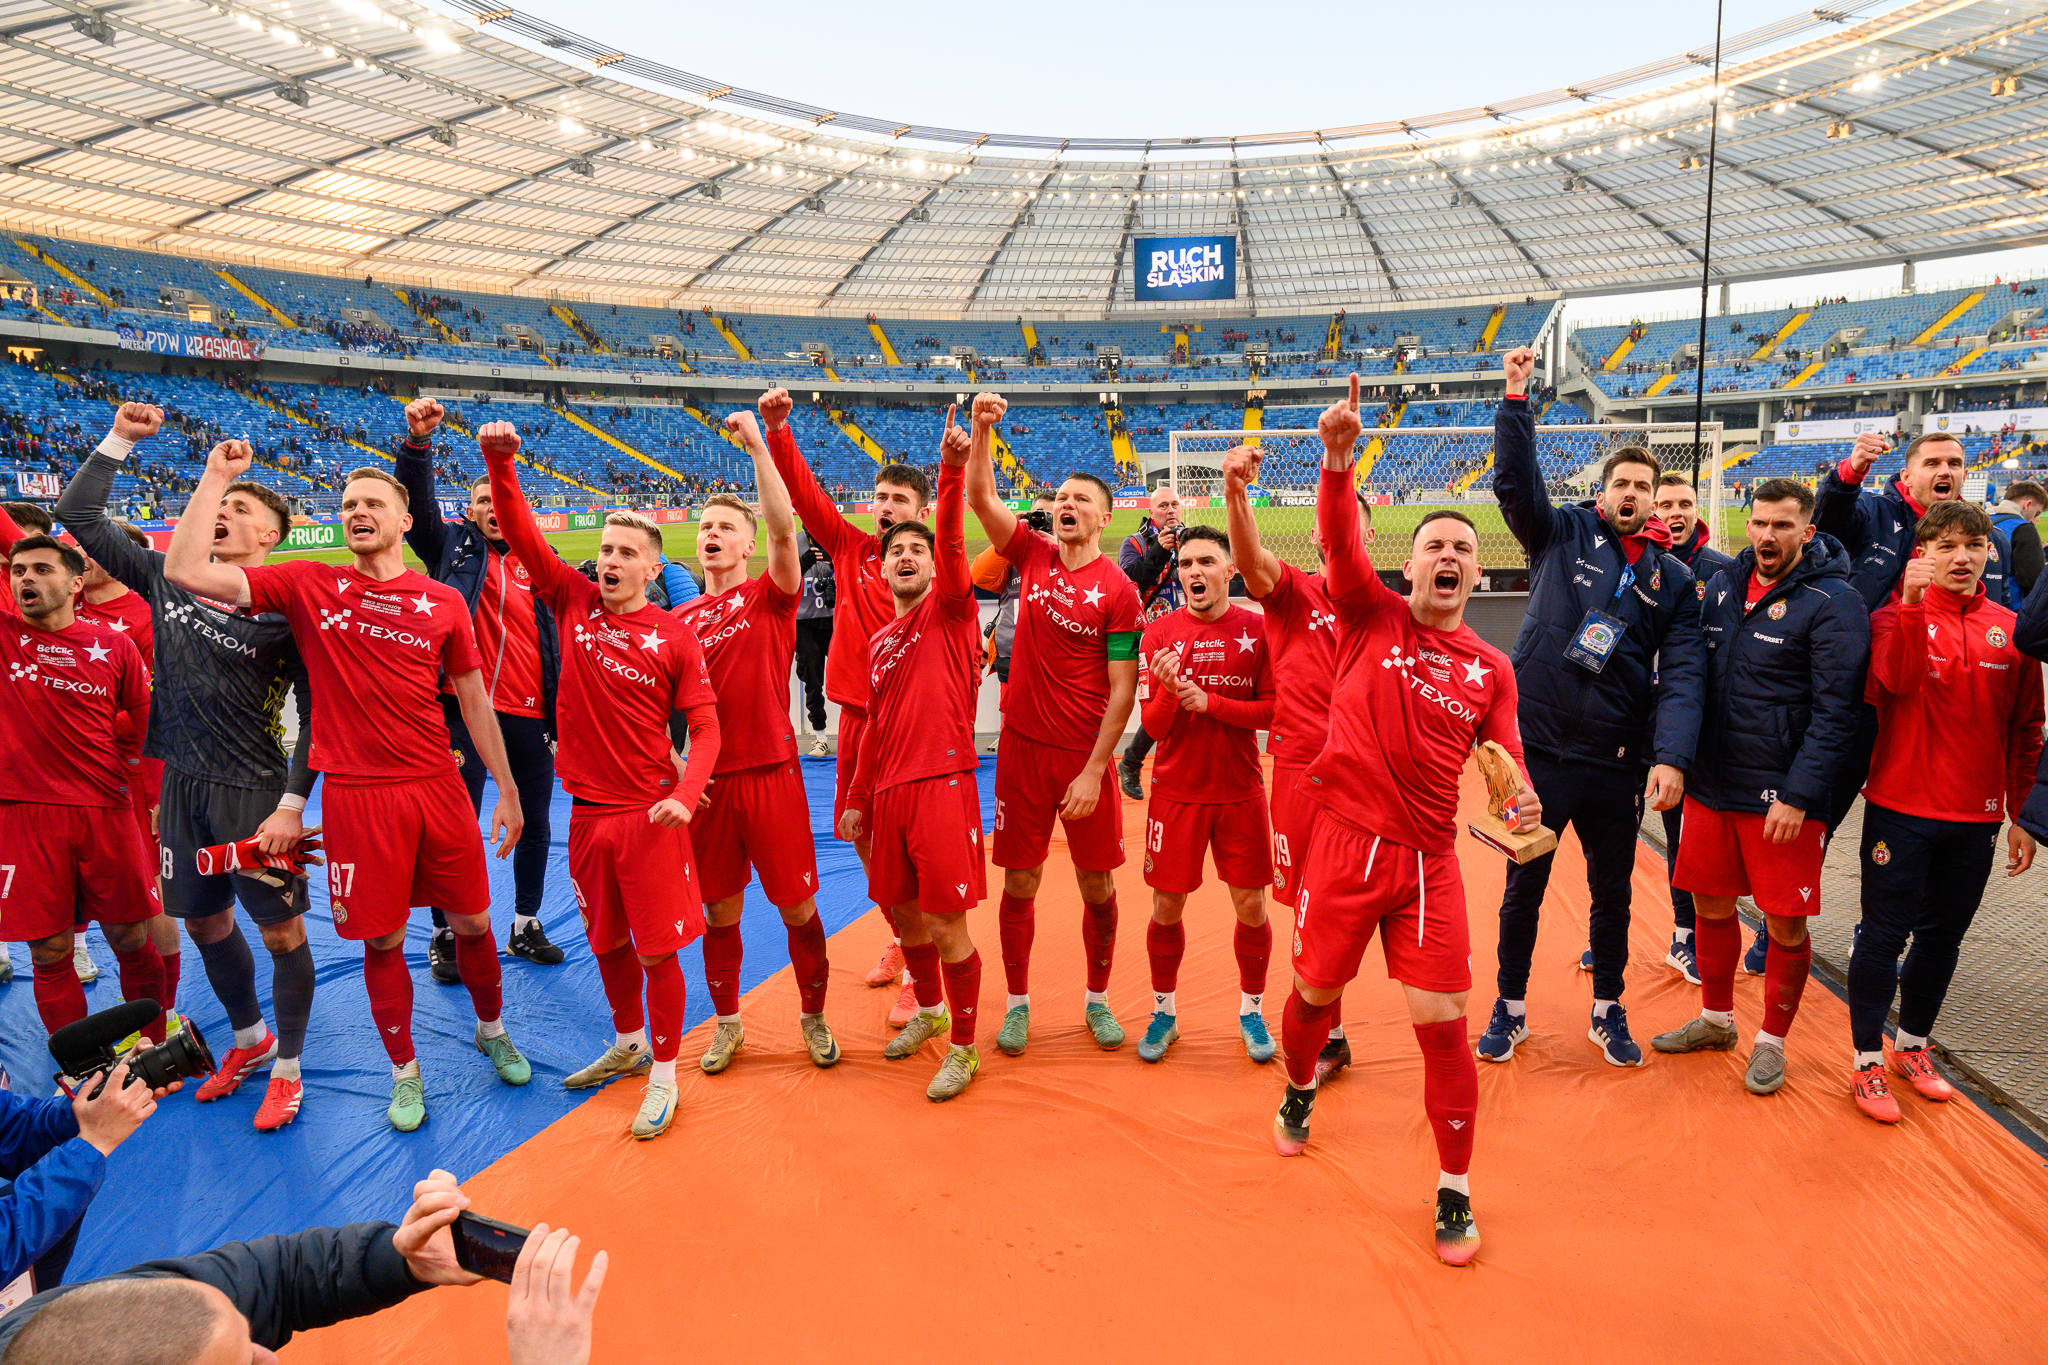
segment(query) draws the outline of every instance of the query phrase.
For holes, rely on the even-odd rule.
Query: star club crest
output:
[[[1987,629],[1985,637],[1988,644],[1995,648],[2004,648],[2008,642],[2007,633],[2001,628],[1995,626]]]
[[[1888,864],[1891,858],[1891,854],[1885,842],[1880,840],[1872,847],[1871,858],[1876,865],[1883,866]]]
[[[1784,600],[1779,600],[1771,605],[1767,610],[1767,616],[1773,620],[1780,620],[1786,615],[1787,605]]]

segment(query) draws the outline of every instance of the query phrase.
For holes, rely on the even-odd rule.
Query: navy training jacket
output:
[[[1847,570],[1848,580],[1872,613],[1886,605],[1916,547],[1917,514],[1905,498],[1900,474],[1889,478],[1880,492],[1864,493],[1862,483],[1844,479],[1840,463],[1821,480],[1816,489],[1815,529],[1838,540],[1853,562]],[[2005,603],[2013,552],[2005,535],[1994,527],[1983,582],[1992,601]]]
[[[2017,612],[2013,643],[2020,651],[2036,659],[2048,661],[2048,572],[2043,572]],[[2013,817],[2015,823],[2041,841],[2048,841],[2048,749],[2044,749],[2043,756],[2034,785],[2020,810]]]

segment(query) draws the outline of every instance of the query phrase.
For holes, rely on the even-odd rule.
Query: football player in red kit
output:
[[[489,885],[482,838],[450,751],[437,691],[444,668],[500,794],[491,821],[501,859],[511,851],[523,825],[519,798],[485,686],[469,614],[456,590],[404,567],[399,538],[410,520],[406,491],[389,473],[369,467],[352,471],[342,491],[341,530],[354,563],[336,566],[301,560],[249,568],[212,561],[211,545],[222,494],[251,464],[249,444],[230,439],[216,446],[167,549],[165,576],[176,586],[227,604],[285,615],[305,660],[319,718],[312,740],[312,767],[323,775],[323,825],[331,910],[337,934],[364,942],[364,969],[372,1015],[394,1072],[388,1119],[398,1131],[413,1132],[426,1117],[423,1082],[411,1035],[413,982],[402,950],[409,907],[436,904],[446,909],[477,1021],[474,1042],[506,1084],[526,1085],[532,1072],[503,1026],[500,966],[489,920]]]
[[[699,1065],[708,1074],[724,1072],[745,1041],[738,1005],[744,946],[740,923],[745,889],[755,873],[784,921],[800,1000],[799,1028],[812,1062],[821,1068],[835,1065],[841,1053],[823,1016],[829,966],[824,930],[816,912],[816,859],[805,792],[798,769],[789,695],[802,576],[791,500],[750,412],[731,413],[726,425],[750,451],[768,537],[767,574],[750,579],[747,566],[757,547],[757,513],[733,494],[713,494],[699,512],[698,556],[705,574],[705,592],[673,612],[693,630],[703,650],[717,700],[722,738],[716,772],[691,833],[705,904],[704,965],[716,1015],[715,1033]]]
[[[942,443],[937,535],[919,520],[897,521],[881,538],[881,562],[899,614],[870,643],[871,710],[861,737],[853,786],[839,824],[840,838],[870,841],[869,894],[890,913],[901,940],[919,1009],[883,1051],[891,1059],[906,1058],[947,1027],[951,1002],[950,1049],[926,1093],[935,1102],[960,1095],[979,1068],[974,1036],[982,965],[964,919],[986,894],[973,726],[980,678],[978,615],[964,539],[964,471],[972,441],[949,406]]]
[[[1056,819],[1064,831],[1083,902],[1082,935],[1087,958],[1084,1021],[1098,1047],[1116,1049],[1126,1038],[1106,999],[1118,921],[1113,871],[1124,863],[1120,791],[1110,768],[1135,696],[1141,616],[1135,587],[1098,542],[1114,511],[1111,489],[1100,478],[1078,472],[1063,481],[1051,509],[1051,536],[1024,526],[998,493],[990,450],[992,432],[1008,407],[1000,396],[985,392],[974,399],[966,495],[995,549],[1020,572],[1015,631],[997,762],[993,861],[1007,871],[998,915],[1009,999],[996,1045],[1010,1055],[1024,1052],[1029,1037],[1029,957],[1035,933],[1035,903]]]
[[[0,705],[0,851],[0,941],[30,944],[37,1008],[49,1032],[86,1017],[85,992],[72,964],[75,909],[100,922],[119,961],[122,993],[129,1000],[164,998],[163,962],[144,925],[160,911],[153,871],[131,812],[131,796],[149,704],[148,678],[135,645],[102,622],[79,620],[72,607],[87,569],[78,549],[41,535],[16,540],[8,557],[11,610],[0,611],[0,665],[4,665],[4,700]],[[154,1042],[164,1041],[162,1017],[142,1030]],[[117,724],[124,712],[133,724]]]
[[[633,512],[612,512],[602,530],[595,583],[554,555],[537,528],[516,476],[517,430],[510,422],[494,422],[477,429],[500,529],[532,578],[535,592],[566,626],[557,709],[560,783],[573,799],[568,851],[571,881],[616,1027],[615,1041],[597,1061],[564,1079],[571,1090],[599,1085],[614,1076],[647,1073],[650,1079],[629,1133],[644,1141],[667,1131],[678,1110],[677,1064],[686,992],[677,954],[703,931],[703,914],[688,826],[721,755],[721,731],[709,676],[697,638],[645,598],[646,585],[661,571],[662,540],[659,526]],[[669,727],[675,713],[687,716],[690,758],[679,775]]]
[[[1228,592],[1235,570],[1227,537],[1214,526],[1194,525],[1181,530],[1175,558],[1186,604],[1146,626],[1142,648],[1155,683],[1143,710],[1144,727],[1157,743],[1146,825],[1145,878],[1154,895],[1147,939],[1155,1009],[1138,1048],[1140,1059],[1157,1063],[1179,1036],[1175,990],[1186,939],[1182,918],[1186,897],[1201,884],[1204,855],[1213,851],[1217,873],[1229,889],[1236,920],[1234,948],[1240,973],[1239,1031],[1252,1061],[1264,1063],[1276,1050],[1261,1010],[1272,937],[1265,910],[1265,888],[1273,877],[1267,805],[1255,734],[1273,723],[1276,694],[1260,615],[1229,603]]]
[[[1470,986],[1469,927],[1455,844],[1461,771],[1475,743],[1496,740],[1522,765],[1513,671],[1507,659],[1463,623],[1463,611],[1479,575],[1476,531],[1462,512],[1428,511],[1413,533],[1405,599],[1380,582],[1360,535],[1351,464],[1361,425],[1355,374],[1348,394],[1318,419],[1325,452],[1317,516],[1330,596],[1341,630],[1327,744],[1305,773],[1311,793],[1324,809],[1313,831],[1296,917],[1294,987],[1282,1019],[1289,1081],[1272,1133],[1281,1155],[1297,1155],[1307,1142],[1316,1082],[1314,1064],[1336,1004],[1378,931],[1389,975],[1402,984],[1424,1060],[1424,1105],[1439,1151],[1435,1236],[1437,1255],[1450,1265],[1467,1265],[1479,1249],[1467,1182],[1477,1101],[1476,1060],[1466,1038],[1465,1009]],[[1540,823],[1540,801],[1525,789],[1517,810],[1523,823]]]

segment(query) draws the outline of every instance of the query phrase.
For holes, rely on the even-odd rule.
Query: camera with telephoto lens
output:
[[[50,1052],[60,1068],[61,1078],[73,1081],[75,1090],[84,1091],[95,1076],[100,1078],[87,1097],[96,1098],[104,1089],[106,1079],[123,1058],[115,1045],[162,1015],[161,1007],[153,1000],[128,1001],[60,1028],[49,1040]],[[184,1079],[206,1077],[217,1069],[216,1062],[197,1025],[188,1019],[183,1029],[169,1036],[163,1044],[126,1053],[130,1068],[126,1084],[142,1083],[154,1091]]]
[[[1048,509],[1034,507],[1019,518],[1026,526],[1042,534],[1051,534],[1053,525],[1051,513]]]

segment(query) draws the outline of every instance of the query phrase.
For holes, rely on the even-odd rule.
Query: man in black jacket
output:
[[[472,612],[484,673],[516,781],[523,795],[527,822],[514,854],[515,916],[507,946],[511,953],[543,966],[562,963],[563,951],[548,941],[540,921],[551,835],[549,810],[554,788],[554,712],[560,660],[558,630],[548,607],[534,596],[527,574],[501,538],[486,478],[472,484],[466,519],[452,525],[443,521],[435,485],[432,437],[445,415],[440,402],[424,397],[405,406],[408,435],[397,454],[395,471],[418,513],[404,539],[429,576],[460,591]],[[486,770],[451,693],[441,697],[453,747],[462,756],[462,774],[473,805],[480,813]],[[434,907],[428,957],[434,979],[447,985],[460,982],[453,935],[441,907]]]
[[[1138,589],[1145,621],[1156,620],[1181,606],[1182,597],[1177,559],[1178,538],[1181,527],[1179,495],[1170,483],[1161,483],[1151,491],[1149,516],[1121,545],[1117,562]],[[1120,789],[1129,800],[1144,800],[1141,779],[1142,764],[1154,743],[1141,724],[1118,762]],[[1139,701],[1144,699],[1147,683],[1141,660]]]
[[[1531,593],[1512,657],[1519,690],[1518,714],[1531,785],[1541,792],[1554,828],[1573,825],[1585,853],[1590,898],[1590,951],[1580,960],[1594,975],[1590,1037],[1613,1066],[1638,1066],[1643,1060],[1622,1008],[1635,848],[1645,798],[1660,812],[1679,802],[1698,736],[1702,679],[1698,594],[1690,568],[1666,549],[1667,527],[1650,515],[1660,469],[1649,451],[1631,446],[1613,453],[1601,468],[1599,501],[1565,508],[1551,505],[1538,459],[1528,385],[1535,358],[1529,347],[1519,347],[1504,356],[1508,394],[1496,417],[1495,492],[1509,527],[1529,556]],[[1529,1032],[1524,999],[1553,855],[1508,867],[1499,934],[1499,996],[1476,1052],[1485,1061],[1506,1062]]]

